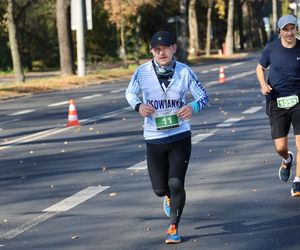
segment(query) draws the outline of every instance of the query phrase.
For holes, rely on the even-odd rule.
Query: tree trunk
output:
[[[68,0],[57,0],[56,5],[56,12],[58,40],[59,45],[60,61],[61,75],[63,76],[67,75],[71,75],[75,73],[73,60],[72,45],[72,40],[70,24],[70,1]]]
[[[244,50],[244,46],[245,40],[243,26],[243,4],[240,0],[236,0],[237,6],[237,14],[238,22],[239,36],[240,50]]]
[[[137,16],[137,24],[135,29],[136,35],[136,39],[134,47],[134,56],[135,62],[138,66],[140,62],[139,58],[140,56],[139,49],[140,51],[140,43],[141,45],[140,38],[140,28],[142,17],[141,18],[141,13],[139,12]]]
[[[18,82],[24,82],[25,78],[22,70],[21,61],[18,44],[17,31],[17,29],[14,17],[14,0],[8,0],[7,13],[8,13],[7,22],[8,27],[9,39],[11,53],[13,65],[13,69],[15,74],[15,81]]]
[[[192,56],[199,56],[200,54],[199,39],[198,30],[198,26],[196,8],[196,0],[190,0],[189,6],[188,9],[188,14],[189,34],[189,55]]]
[[[207,22],[206,35],[206,45],[205,52],[206,56],[208,56],[210,55],[211,43],[211,17],[213,2],[212,0],[208,0],[207,18]]]
[[[277,11],[277,0],[272,0],[272,30],[274,33],[274,34],[278,33],[276,32],[277,28],[277,18],[278,20]]]
[[[128,67],[127,60],[125,44],[125,37],[124,30],[124,26],[123,21],[120,27],[120,37],[121,41],[120,52],[120,56],[123,61],[123,67],[126,68]]]
[[[228,10],[227,25],[227,30],[225,44],[225,54],[228,55],[234,54],[233,53],[233,48],[234,44],[233,42],[234,36],[233,38],[234,28],[234,0],[229,0]]]
[[[187,0],[180,0],[180,34],[178,39],[179,43],[179,51],[178,58],[181,62],[186,63],[187,61]]]

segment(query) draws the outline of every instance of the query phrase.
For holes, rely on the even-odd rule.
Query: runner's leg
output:
[[[168,160],[168,153],[167,146],[163,144],[148,144],[147,142],[147,159],[148,171],[153,190],[156,195],[160,197],[167,195],[169,196],[170,194],[168,184],[169,165]]]
[[[174,143],[174,147],[171,151],[169,155],[169,162],[170,166],[169,173],[169,180],[168,182],[171,195],[171,209],[170,216],[171,224],[176,224],[178,226],[185,203],[186,197],[184,185],[186,172],[188,165],[190,157],[191,151],[191,137],[182,140],[178,142]]]

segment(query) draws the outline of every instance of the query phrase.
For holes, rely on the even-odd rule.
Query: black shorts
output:
[[[300,133],[300,103],[297,104],[289,109],[279,108],[278,109],[276,100],[272,100],[267,102],[266,107],[266,114],[268,115],[270,123],[271,129],[271,133],[272,139],[276,139],[280,138],[285,137],[288,135],[290,129],[291,123],[294,131],[294,135],[299,135]]]

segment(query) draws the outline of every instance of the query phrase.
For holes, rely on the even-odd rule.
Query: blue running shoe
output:
[[[170,224],[166,232],[167,233],[167,237],[165,243],[168,244],[174,244],[179,243],[181,242],[181,238],[179,234],[178,229],[175,224]]]
[[[296,182],[294,181],[292,185],[291,194],[292,197],[300,197],[300,182]]]
[[[288,153],[290,155],[291,161],[288,163],[284,163],[284,161],[283,160],[279,169],[279,177],[281,181],[286,182],[290,179],[291,174],[291,170],[293,161],[293,154],[290,150]]]
[[[167,196],[165,196],[163,203],[163,208],[165,213],[167,217],[170,217],[170,198]]]

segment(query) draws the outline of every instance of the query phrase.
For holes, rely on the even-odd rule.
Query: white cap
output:
[[[278,21],[278,27],[279,29],[283,29],[287,24],[292,24],[296,26],[297,28],[298,26],[298,22],[296,18],[292,15],[284,15],[286,16],[282,16]]]

